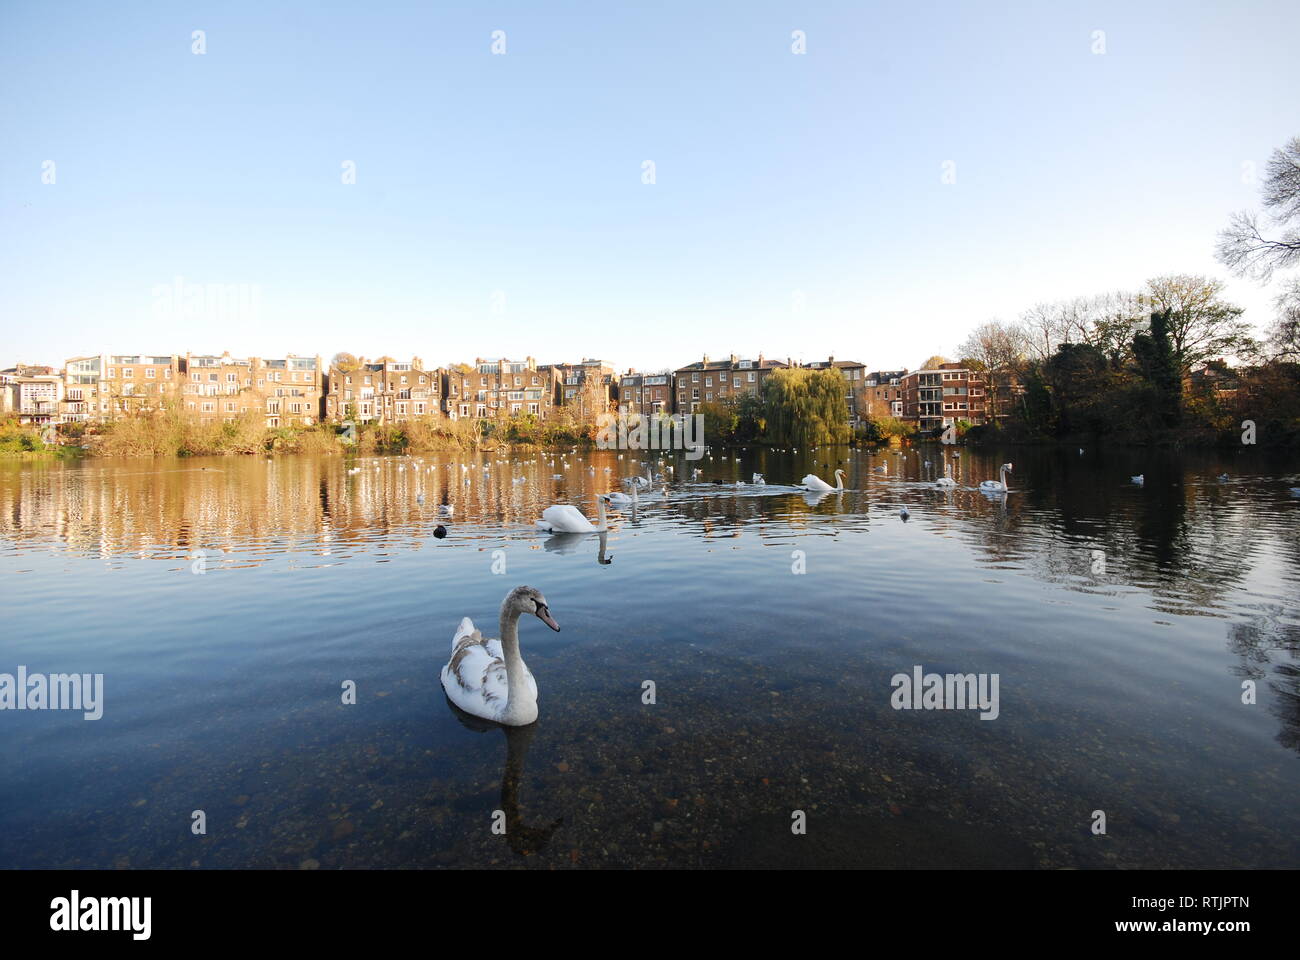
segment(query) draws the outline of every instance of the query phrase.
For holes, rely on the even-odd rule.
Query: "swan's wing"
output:
[[[442,684],[449,698],[462,710],[485,719],[495,720],[506,706],[508,693],[504,663],[499,655],[500,646],[498,641],[485,641],[477,630],[470,635],[463,637],[453,651],[451,658],[441,673]],[[489,643],[496,643],[496,655]]]
[[[472,621],[469,617],[464,617],[460,623],[453,637],[452,644],[452,652],[455,652],[459,644],[463,639],[473,637],[478,633]]]
[[[542,516],[544,521],[550,524],[553,530],[565,532],[585,532],[594,529],[591,523],[574,507],[570,505],[554,505],[544,510]]]

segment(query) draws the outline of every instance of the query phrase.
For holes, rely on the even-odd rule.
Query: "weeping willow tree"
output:
[[[766,424],[765,438],[768,443],[783,446],[806,446],[847,442],[849,438],[847,391],[843,376],[835,369],[818,370],[791,368],[775,370],[767,376],[763,389],[763,405]]]

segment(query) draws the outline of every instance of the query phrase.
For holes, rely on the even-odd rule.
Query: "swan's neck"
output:
[[[519,611],[503,606],[500,616],[500,629],[502,652],[507,678],[507,702],[502,714],[503,719],[509,720],[518,718],[531,707],[535,709],[525,683],[525,665],[519,651],[518,630]]]
[[[597,497],[597,504],[598,523],[596,528],[599,532],[607,529],[607,521],[605,505],[603,498]]]
[[[1005,467],[1001,467],[999,473],[1001,483],[1004,488],[1006,487],[1007,473]]]
[[[844,490],[843,481],[843,476],[840,471],[836,471],[835,475],[836,483],[835,490]]]

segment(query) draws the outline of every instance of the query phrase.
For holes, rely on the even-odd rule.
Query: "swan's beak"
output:
[[[547,605],[538,603],[535,615],[553,630],[559,632],[561,627],[550,614]]]

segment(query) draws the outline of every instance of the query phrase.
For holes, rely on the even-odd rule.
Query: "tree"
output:
[[[1167,335],[1174,359],[1184,376],[1208,359],[1225,355],[1235,355],[1250,348],[1253,342],[1249,325],[1240,320],[1243,309],[1219,298],[1225,286],[1220,280],[1190,275],[1170,275],[1149,279],[1141,298],[1152,312],[1152,319],[1157,314],[1166,315]]]
[[[1279,293],[1275,300],[1278,316],[1269,328],[1266,346],[1271,361],[1277,362],[1300,363],[1300,276],[1292,277],[1288,286]]]
[[[918,369],[924,370],[937,368],[944,364],[952,362],[948,358],[938,355],[934,355],[927,359]]]
[[[1176,426],[1181,418],[1182,372],[1171,333],[1173,326],[1173,312],[1167,309],[1151,314],[1150,331],[1137,334],[1134,341],[1134,353],[1143,377],[1149,383],[1155,394],[1155,408],[1164,426],[1169,427]]]
[[[772,444],[808,447],[820,444],[847,442],[849,435],[847,402],[843,376],[833,368],[814,370],[803,368],[776,369],[766,377],[763,386],[763,410],[767,427],[766,438]]]
[[[1227,228],[1220,233],[1216,254],[1219,260],[1235,274],[1267,282],[1275,270],[1289,268],[1300,264],[1300,135],[1273,152],[1267,164],[1260,192],[1265,211],[1263,219],[1268,226],[1261,228],[1260,217],[1256,212],[1243,211],[1233,215]],[[1272,237],[1265,236],[1269,226],[1278,232]]]
[[[991,416],[996,419],[1000,413],[1000,403],[1010,392],[1011,382],[1024,357],[1025,351],[1025,335],[1021,328],[995,319],[979,325],[958,348],[958,355],[963,357],[963,363],[985,373],[988,389],[988,396]]]

